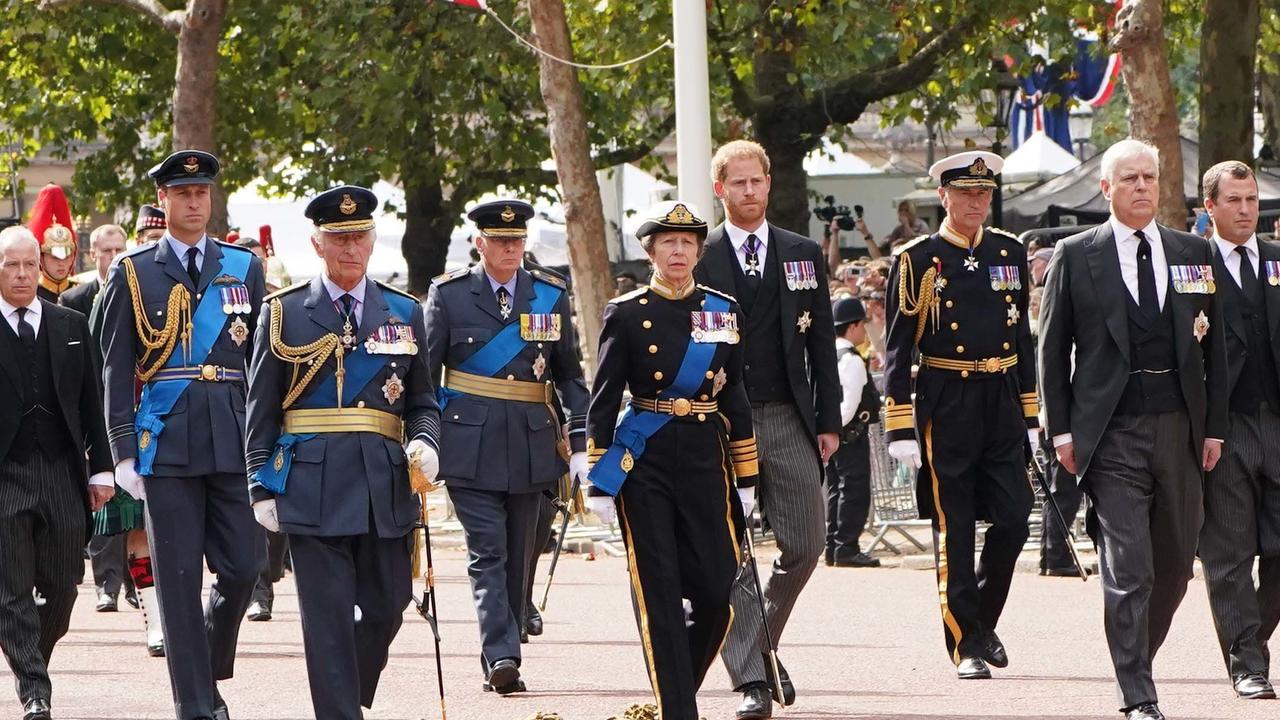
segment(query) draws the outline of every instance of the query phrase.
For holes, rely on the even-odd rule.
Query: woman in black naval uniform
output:
[[[617,510],[626,543],[634,606],[653,692],[663,720],[698,720],[696,693],[732,622],[729,594],[741,560],[739,548],[744,510],[749,514],[754,498],[758,462],[748,399],[742,381],[743,355],[739,339],[740,310],[733,298],[694,284],[692,271],[701,254],[708,227],[688,202],[665,202],[652,209],[636,234],[655,268],[651,284],[613,300],[606,308],[587,427],[592,486],[587,505],[607,522]],[[617,418],[626,388],[632,397],[621,422]],[[692,609],[687,623],[683,600],[688,599]]]

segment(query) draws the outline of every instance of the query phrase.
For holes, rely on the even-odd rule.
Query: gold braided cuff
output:
[[[903,404],[899,404],[892,398],[886,398],[884,409],[885,416],[884,425],[885,431],[906,430],[914,428],[913,406],[910,402]]]
[[[1024,414],[1026,418],[1038,417],[1040,408],[1037,393],[1033,392],[1029,393],[1021,393],[1020,398]]]
[[[735,476],[740,477],[747,477],[754,476],[759,474],[757,441],[754,436],[743,440],[730,441],[729,448]]]

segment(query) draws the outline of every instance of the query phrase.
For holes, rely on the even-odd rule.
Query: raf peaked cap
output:
[[[374,229],[375,223],[373,216],[379,205],[378,199],[371,190],[359,186],[343,185],[325,191],[313,198],[305,209],[305,216],[309,219],[320,229],[327,232],[342,233],[362,232]]]
[[[929,175],[941,185],[961,188],[996,188],[995,175],[999,174],[1003,165],[1003,159],[997,154],[985,151],[968,151],[946,157],[934,163],[929,170]]]
[[[696,206],[691,203],[677,200],[658,203],[650,208],[645,215],[645,220],[636,231],[636,238],[641,239],[652,234],[665,231],[686,232],[693,232],[701,239],[705,238],[708,230],[707,222],[701,218]]]
[[[213,154],[197,150],[182,150],[172,154],[151,169],[149,173],[159,187],[166,187],[195,184],[212,184],[220,171],[220,162]]]
[[[836,301],[833,306],[833,324],[837,327],[863,321],[867,318],[864,304],[856,297],[845,297]]]
[[[534,208],[528,202],[512,199],[502,199],[477,205],[469,211],[467,217],[473,222],[480,233],[485,236],[499,238],[523,238],[527,236],[527,223],[535,214]]]
[[[137,219],[135,225],[135,233],[150,229],[167,229],[167,224],[165,212],[156,206],[148,204],[144,204],[139,209]]]

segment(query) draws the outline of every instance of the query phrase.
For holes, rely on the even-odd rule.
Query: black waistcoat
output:
[[[1229,402],[1230,410],[1234,412],[1253,413],[1258,409],[1260,403],[1264,401],[1274,410],[1280,410],[1280,385],[1277,381],[1274,357],[1263,291],[1263,281],[1259,276],[1253,288],[1243,289],[1235,295],[1239,302],[1239,311],[1246,334],[1246,348],[1243,365]]]
[[[745,383],[749,400],[753,403],[780,401],[794,401],[787,377],[780,317],[781,285],[781,263],[772,238],[766,252],[762,278],[757,291],[753,293],[748,289],[745,275],[735,254],[731,259],[731,265],[734,269],[737,295],[746,318],[745,330],[742,334]],[[725,242],[730,253],[735,253],[732,242]]]
[[[1115,415],[1142,415],[1177,411],[1185,408],[1179,383],[1172,316],[1173,290],[1169,289],[1163,311],[1152,317],[1142,311],[1129,293],[1125,292],[1129,335],[1131,373]]]
[[[44,317],[33,347],[29,350],[25,350],[16,335],[12,335],[14,344],[18,349],[17,355],[24,378],[26,391],[23,401],[23,419],[11,446],[10,457],[22,460],[38,449],[49,459],[71,450],[72,446],[54,387],[47,326],[48,318]],[[5,322],[6,331],[13,332]]]

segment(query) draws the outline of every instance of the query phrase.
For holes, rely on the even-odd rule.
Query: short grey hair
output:
[[[7,228],[0,232],[0,255],[2,255],[15,246],[21,244],[29,244],[34,245],[39,253],[39,243],[32,231],[25,226],[18,225]]]
[[[108,234],[115,234],[119,236],[127,242],[128,236],[124,228],[116,224],[106,224],[96,227],[90,234],[89,241],[91,249],[97,246],[99,239]]]
[[[1110,183],[1115,181],[1115,168],[1121,161],[1141,156],[1149,157],[1159,173],[1159,152],[1157,148],[1149,144],[1133,138],[1127,138],[1117,142],[1109,147],[1103,154],[1101,162],[1101,178]]]

